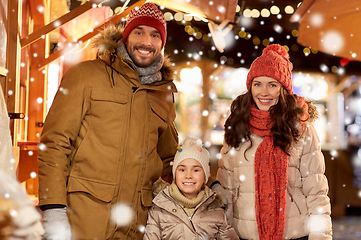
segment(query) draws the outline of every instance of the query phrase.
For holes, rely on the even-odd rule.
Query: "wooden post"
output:
[[[37,66],[40,61],[46,57],[49,52],[49,47],[47,43],[48,35],[47,37],[41,38],[37,40],[30,45],[29,52],[29,62],[30,66],[29,71],[29,76],[31,80],[29,84],[28,111],[28,141],[39,141],[42,129],[42,125],[45,117],[45,106],[46,96],[45,96],[47,85],[47,69],[40,71]],[[29,2],[30,6],[31,13],[33,20],[34,32],[38,31],[39,29],[43,28],[46,23],[46,17],[44,14],[50,11],[48,8],[47,2],[43,0],[34,0]],[[43,14],[36,10],[39,5],[44,7],[45,10]]]
[[[209,109],[210,101],[209,93],[210,87],[210,77],[214,70],[213,66],[212,68],[213,63],[208,60],[201,60],[198,65],[201,69],[203,78],[203,82],[202,91],[203,96],[201,102],[201,111],[200,113],[202,117],[201,116],[201,121],[200,126],[202,134],[201,138],[204,142],[205,141],[209,140],[208,131],[208,127],[209,123],[208,120],[209,112],[208,113],[207,115],[202,115],[203,111],[207,111],[211,110]]]
[[[21,49],[20,45],[19,28],[19,16],[20,18],[19,10],[19,6],[21,3],[21,1],[8,0],[8,19],[7,24],[8,31],[7,54],[7,65],[6,67],[8,70],[5,83],[5,101],[7,101],[7,106],[8,112],[14,113],[19,111],[19,102],[20,72],[20,55]],[[18,156],[18,152],[17,141],[18,141],[16,132],[18,123],[19,120],[10,120],[10,132],[11,132],[15,155]],[[15,159],[16,165],[19,159]]]

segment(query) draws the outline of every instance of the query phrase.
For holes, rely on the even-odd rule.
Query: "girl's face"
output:
[[[253,99],[259,109],[263,111],[269,111],[270,107],[274,105],[278,102],[281,89],[281,83],[280,83],[276,80],[270,77],[262,76],[253,79],[251,87],[251,91]]]
[[[200,163],[196,160],[191,158],[183,159],[176,168],[175,177],[176,184],[181,192],[186,198],[191,199],[195,198],[197,196],[205,182],[205,174],[203,169]]]

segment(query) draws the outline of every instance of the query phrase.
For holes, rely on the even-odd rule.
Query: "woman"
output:
[[[247,84],[248,92],[237,97],[231,105],[231,113],[225,124],[224,146],[221,150],[222,157],[219,162],[219,168],[217,177],[221,184],[232,193],[234,202],[233,226],[241,239],[332,239],[330,211],[330,202],[328,196],[328,183],[324,174],[325,166],[317,134],[312,122],[317,116],[315,106],[309,101],[295,95],[292,91],[292,83],[291,78],[292,64],[289,60],[289,55],[283,47],[277,44],[267,46],[263,51],[263,54],[253,62],[247,77]]]

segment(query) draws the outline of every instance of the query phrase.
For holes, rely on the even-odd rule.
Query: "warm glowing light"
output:
[[[293,31],[292,29],[292,36],[294,37],[298,37],[299,35],[299,34],[298,30],[294,29]]]
[[[237,34],[242,38],[244,38],[246,36],[246,32],[245,31],[241,31]]]
[[[202,33],[198,32],[197,31],[194,35],[195,38],[197,39],[201,39],[202,37]]]
[[[276,6],[275,5],[270,8],[270,12],[275,15],[279,14],[280,13],[280,9]]]
[[[260,37],[255,36],[254,38],[253,36],[253,44],[255,45],[259,45],[261,42],[259,38]]]
[[[269,17],[270,15],[270,11],[269,10],[264,8],[264,9],[261,10],[261,16],[264,17]]]
[[[304,48],[303,51],[305,55],[309,55],[310,53],[310,49],[308,48]]]
[[[256,9],[253,9],[251,12],[251,16],[254,18],[258,18],[260,16],[260,12]]]
[[[182,21],[183,19],[183,14],[178,12],[178,14],[177,12],[174,16],[174,19],[177,21]]]
[[[184,20],[187,21],[192,21],[193,17],[192,15],[184,15]]]
[[[331,70],[333,73],[337,73],[338,71],[338,70],[337,66],[333,66],[332,65]]]
[[[297,44],[293,44],[291,47],[291,50],[295,52],[298,51],[298,45]]]
[[[172,13],[168,12],[166,12],[165,14],[164,12],[164,17],[166,21],[170,21],[173,20],[173,16]]]
[[[311,52],[314,54],[317,54],[318,52],[318,50],[317,49],[311,48]]]
[[[190,28],[189,28],[187,32],[189,35],[193,35],[195,32],[195,31],[192,27]]]
[[[294,10],[292,6],[288,5],[289,6],[286,6],[284,10],[285,10],[285,13],[289,14],[293,14],[294,12]]]
[[[202,40],[206,42],[209,42],[209,36],[206,34],[205,33],[202,37]]]
[[[252,16],[251,11],[250,9],[245,9],[243,12],[243,16],[249,18]]]

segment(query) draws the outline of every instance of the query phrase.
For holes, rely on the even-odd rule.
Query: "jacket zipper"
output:
[[[294,200],[292,195],[290,193],[287,187],[287,192],[291,199],[291,202],[293,202],[297,208],[299,212],[300,215],[301,213],[301,211],[298,205]]]
[[[168,195],[163,192],[163,194],[173,202],[174,202],[182,209],[186,216],[188,216],[186,212],[182,206],[177,202],[170,198]],[[190,222],[194,232],[196,233],[196,231],[192,221],[192,218],[197,210],[199,209],[197,207],[190,218],[189,216],[188,218]],[[182,221],[184,222],[180,217],[175,214],[171,212],[170,213],[178,218]],[[212,196],[212,195],[208,197],[205,201],[201,203],[202,204],[198,206],[200,206],[205,202],[209,199],[208,198]]]
[[[188,217],[190,221],[192,227],[195,233],[196,233],[196,231],[192,221],[192,219],[196,212],[199,208],[202,205],[211,197],[214,195],[212,194],[201,203],[198,208],[196,208],[191,217]],[[183,210],[186,215],[187,216],[188,216],[183,207],[177,202],[171,199],[168,195],[163,192],[163,194],[173,202],[174,202]],[[172,214],[177,217],[182,221],[183,221],[180,217],[175,214],[170,212]]]
[[[131,114],[133,103],[134,96],[132,96],[130,105],[130,109],[129,114],[130,114],[128,120],[128,126],[126,134],[126,139],[128,139],[129,135],[130,124]],[[116,223],[112,234],[110,239],[112,239],[114,236],[116,232],[118,227]],[[126,159],[126,155],[128,150],[128,146],[126,144],[126,149],[124,151],[124,159]],[[128,237],[131,229],[131,226],[129,226],[129,228],[127,232],[125,233],[125,237]],[[137,87],[132,87],[133,91],[133,94],[139,88]],[[123,181],[123,178],[121,178],[119,182],[119,186]],[[120,187],[118,190],[118,198],[120,195]],[[137,89],[134,89],[135,88]]]

